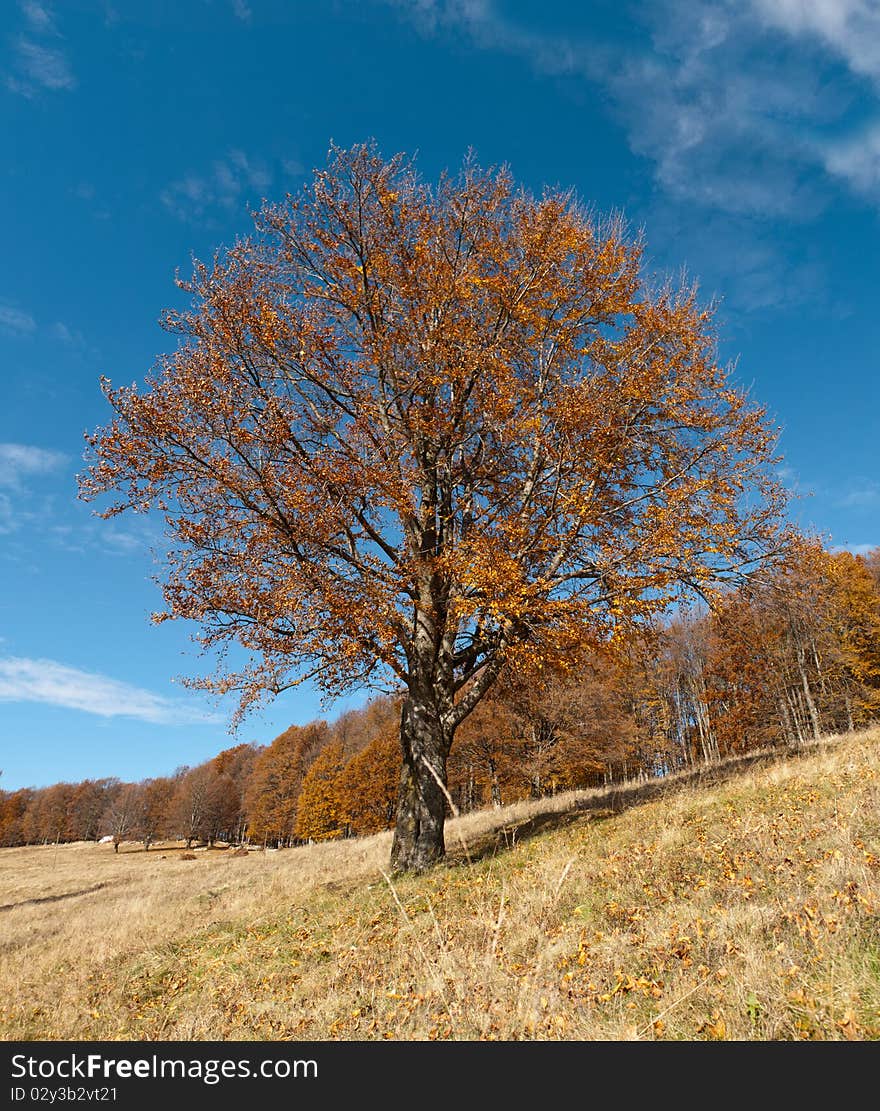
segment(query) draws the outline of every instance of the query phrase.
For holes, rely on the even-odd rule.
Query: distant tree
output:
[[[346,758],[370,745],[378,735],[393,729],[399,732],[400,714],[400,698],[386,695],[381,695],[370,700],[365,706],[345,711],[330,725],[329,730],[332,739],[341,742]]]
[[[707,686],[707,661],[710,650],[712,624],[709,615],[692,611],[685,611],[662,626],[662,633],[652,640],[650,647],[653,656],[651,664],[656,694],[662,705],[664,729],[668,744],[670,771],[679,764],[690,765],[700,761],[708,763],[720,758],[719,740],[712,714]]]
[[[98,780],[85,780],[75,785],[72,796],[68,804],[68,813],[70,833],[74,840],[96,840],[99,836],[101,819],[107,808],[109,792],[114,782],[107,778]]]
[[[339,823],[354,835],[366,835],[393,827],[399,777],[400,759],[398,730],[387,728],[349,759],[341,773],[337,786],[339,801]]]
[[[57,783],[35,792],[23,818],[23,831],[25,839],[28,843],[45,843],[69,840],[69,806],[75,792],[74,784],[67,783]]]
[[[305,727],[292,726],[259,753],[255,761],[245,803],[248,819],[248,834],[250,839],[280,846],[290,844],[294,837],[299,795],[302,781],[310,765],[328,738],[326,723],[313,723]]]
[[[207,841],[209,848],[218,840],[232,841],[232,831],[236,828],[241,807],[241,801],[236,784],[228,773],[217,771],[213,764],[209,768],[209,778],[205,801],[203,818],[200,829],[201,836]]]
[[[458,730],[449,758],[449,775],[451,792],[461,810],[468,811],[483,805],[498,807],[516,797],[516,789],[506,781],[508,769],[519,762],[520,753],[513,739],[514,729],[511,710],[498,696],[497,691],[493,691],[484,698]]]
[[[704,677],[706,686],[707,715],[711,724],[712,735],[720,756],[729,756],[750,749],[778,743],[797,744],[804,716],[791,675],[791,663],[787,647],[785,626],[766,590],[748,595],[734,591],[716,608],[710,624]]]
[[[641,276],[641,248],[618,221],[595,222],[570,193],[548,191],[538,199],[517,188],[506,171],[482,171],[472,160],[431,188],[402,156],[386,162],[370,145],[335,151],[301,196],[262,209],[257,235],[194,270],[192,310],[166,316],[182,343],[162,361],[144,389],[104,387],[116,419],[90,439],[94,464],[82,483],[82,496],[119,495],[104,516],[159,507],[175,540],[165,584],[166,616],[196,620],[208,648],[238,641],[253,657],[250,667],[204,680],[219,691],[239,690],[242,709],[311,676],[330,693],[390,680],[404,690],[399,734],[403,761],[391,865],[420,871],[444,855],[446,762],[457,730],[507,667],[551,662],[634,628],[684,593],[709,593],[727,578],[744,574],[777,545],[782,496],[773,478],[775,433],[717,363],[711,320],[691,289],[653,288]]]
[[[169,831],[169,812],[175,788],[174,781],[167,777],[149,779],[138,785],[139,803],[138,831],[146,852],[150,846]]]
[[[707,626],[709,633],[704,682],[712,731],[723,755],[764,744],[785,743],[796,746],[824,734],[865,724],[880,712],[880,596],[865,561],[846,552],[831,554],[811,540],[794,548],[788,561],[747,591],[731,592],[716,608]]]
[[[201,765],[195,768],[182,771],[178,776],[174,792],[169,805],[169,815],[170,827],[174,834],[184,839],[188,849],[192,846],[193,841],[201,837],[208,811],[210,790],[212,775],[207,765]]]
[[[877,547],[867,553],[864,559],[865,564],[874,581],[879,592],[880,590],[880,547]]]
[[[125,783],[117,785],[113,790],[111,799],[102,821],[102,828],[113,838],[114,852],[118,854],[120,842],[138,834],[138,821],[141,814],[139,785]]]
[[[238,843],[244,840],[247,826],[246,798],[257,756],[257,747],[251,744],[240,744],[223,751],[212,761],[212,767],[218,776],[225,777],[227,794],[223,801],[223,828],[220,832],[225,839],[231,843]]]
[[[869,563],[846,550],[829,557],[828,574],[832,590],[832,611],[829,616],[834,646],[842,673],[848,729],[852,729],[855,724],[864,724],[880,715],[880,581],[874,577]]]
[[[25,833],[25,818],[32,803],[34,794],[33,790],[26,788],[11,792],[0,792],[0,847],[15,847],[26,843],[27,839]]]
[[[331,742],[318,755],[303,780],[298,800],[295,835],[300,840],[326,840],[341,837],[345,832],[345,810],[342,788],[342,780],[345,764],[342,746],[340,742]]]

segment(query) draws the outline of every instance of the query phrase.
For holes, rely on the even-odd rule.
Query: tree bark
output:
[[[812,728],[814,739],[818,740],[821,736],[821,726],[818,711],[811,690],[807,675],[806,664],[806,651],[802,644],[797,644],[797,653],[798,667],[802,685],[804,697]]]
[[[488,760],[488,765],[491,781],[491,796],[493,808],[500,809],[502,805],[502,799],[495,761],[490,757]]]
[[[443,788],[446,782],[446,762],[452,737],[446,735],[438,713],[429,699],[422,699],[408,694],[402,707],[400,737],[403,759],[398,799],[397,818],[391,854],[391,867],[394,872],[422,872],[445,856],[444,826],[446,814],[446,800]]]

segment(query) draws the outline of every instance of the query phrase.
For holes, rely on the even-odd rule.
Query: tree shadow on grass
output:
[[[59,894],[27,899],[20,902],[0,905],[0,912],[9,911],[19,907],[30,906],[56,902],[75,897],[93,893],[113,885],[106,883],[99,883],[90,887],[70,892]]]
[[[451,866],[459,866],[512,850],[516,845],[542,833],[586,823],[607,820],[636,807],[658,799],[667,798],[697,787],[712,787],[732,780],[755,768],[801,758],[814,753],[812,746],[807,749],[763,750],[650,780],[620,784],[598,789],[587,797],[575,798],[567,809],[559,809],[559,800],[547,799],[548,808],[523,819],[511,821],[499,815],[497,824],[489,830],[469,839],[465,836],[466,849],[459,838],[447,834],[448,848],[446,862]]]

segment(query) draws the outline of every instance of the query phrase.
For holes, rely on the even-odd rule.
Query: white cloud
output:
[[[831,547],[831,551],[835,553],[847,551],[856,556],[863,556],[880,549],[880,544],[863,543],[861,544],[853,544],[835,545]]]
[[[15,519],[10,498],[5,494],[0,491],[0,535],[8,534],[14,531],[15,527]]]
[[[840,507],[853,508],[868,508],[880,503],[880,483],[870,480],[855,480],[846,494],[837,503]]]
[[[224,159],[215,161],[209,174],[199,175],[191,173],[167,187],[160,195],[163,204],[181,219],[202,219],[213,209],[232,209],[247,196],[256,194],[261,198],[272,183],[273,176],[264,162],[249,158],[242,150],[232,149]]]
[[[53,91],[70,90],[77,85],[65,53],[59,49],[47,46],[23,36],[16,41],[15,51],[17,58],[17,66],[24,79],[9,78],[8,85],[12,91],[28,96],[34,95],[34,85]]]
[[[36,322],[30,314],[8,303],[0,303],[0,330],[16,335],[25,335],[33,333],[36,328]]]
[[[804,249],[794,258],[792,245],[784,243],[785,224],[813,220],[842,188],[880,203],[880,0],[656,0],[654,4],[630,6],[625,32],[604,32],[599,20],[587,30],[555,30],[535,14],[518,17],[501,0],[374,0],[394,9],[420,33],[452,44],[514,57],[536,73],[563,78],[582,92],[599,90],[610,115],[620,123],[631,150],[650,166],[658,190],[636,218],[650,224],[649,244],[664,240],[664,226],[678,230],[671,255],[685,258],[701,274],[709,293],[721,293],[733,313],[784,309],[829,295],[821,257]]]
[[[857,191],[867,195],[880,196],[880,122],[871,125],[861,133],[844,139],[825,143],[823,153],[825,166],[829,173],[844,179]]]
[[[658,7],[652,32],[652,51],[624,55],[601,80],[612,92],[612,110],[625,126],[631,148],[654,164],[655,177],[667,195],[681,201],[695,201],[712,210],[768,218],[783,215],[798,218],[810,215],[821,201],[811,180],[818,158],[809,140],[810,128],[825,122],[838,108],[838,96],[824,87],[813,61],[792,51],[781,58],[776,47],[757,34],[754,26],[730,9],[696,2],[685,8],[680,0],[669,0]]]
[[[783,30],[794,36],[811,36],[840,55],[853,72],[875,78],[880,77],[880,5],[874,0],[753,0],[754,10],[767,25]]]
[[[62,453],[29,445],[13,443],[0,443],[0,487],[18,489],[25,477],[46,474],[59,468],[66,462],[67,457]]]
[[[56,27],[53,13],[46,5],[34,0],[24,0],[19,6],[27,27],[27,33],[19,35],[13,42],[13,72],[6,79],[7,86],[12,92],[31,98],[41,89],[52,91],[71,90],[77,85],[67,55],[56,41],[61,37]]]
[[[154,533],[147,533],[146,528],[139,531],[121,529],[106,524],[98,531],[97,539],[103,548],[114,554],[127,555],[148,550],[150,540],[154,538]]]
[[[104,717],[129,717],[156,724],[178,725],[222,722],[222,717],[191,704],[166,698],[144,689],[98,674],[70,667],[53,660],[7,657],[0,660],[0,701],[37,702],[78,710]]]
[[[54,32],[54,21],[52,13],[48,7],[33,0],[24,0],[21,8],[26,20],[32,29],[36,32]]]
[[[82,353],[86,351],[88,346],[82,332],[77,329],[72,329],[68,325],[61,321],[56,321],[49,329],[51,336],[66,346],[71,348],[75,351]]]
[[[246,0],[232,0],[232,9],[235,17],[244,22],[250,22],[252,15],[252,10]]]
[[[518,23],[490,0],[386,0],[425,35],[444,36],[483,49],[520,57],[536,72],[582,79],[605,89],[612,113],[623,123],[632,150],[653,164],[655,177],[667,196],[714,210],[769,219],[777,217],[808,218],[828,201],[824,173],[855,186],[878,178],[877,157],[858,152],[858,141],[840,151],[827,147],[829,136],[850,130],[849,113],[864,110],[880,115],[874,96],[860,102],[840,67],[841,59],[852,75],[880,77],[880,4],[873,0],[662,0],[633,10],[644,26],[623,37],[602,39],[599,29],[589,35],[556,33]]]

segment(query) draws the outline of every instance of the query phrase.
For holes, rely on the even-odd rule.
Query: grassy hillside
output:
[[[880,729],[823,743],[801,756],[728,765],[707,777],[606,794],[585,793],[467,817],[448,825],[449,863],[422,877],[391,882],[384,874],[390,835],[273,853],[200,852],[189,862],[174,848],[113,852],[110,846],[84,845],[0,850],[0,1035],[5,1039],[561,1038],[570,1039],[865,1039],[880,1035]]]

